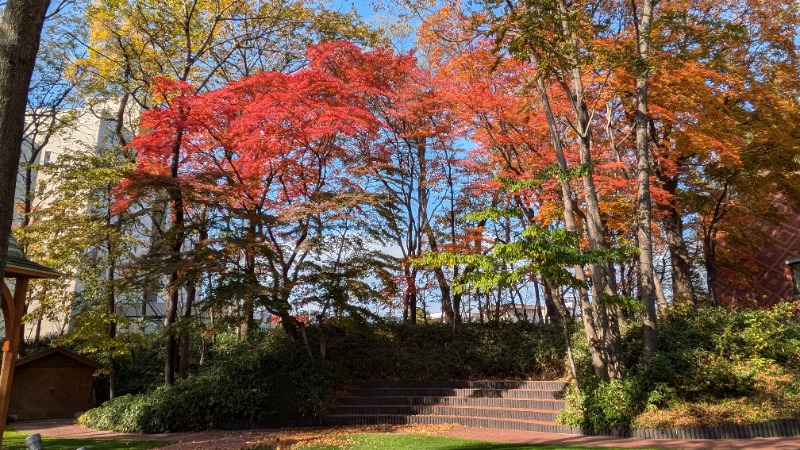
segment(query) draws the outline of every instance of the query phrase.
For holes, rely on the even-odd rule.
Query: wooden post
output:
[[[2,437],[4,432],[9,407],[11,386],[19,343],[19,332],[22,320],[22,314],[29,277],[18,277],[16,281],[13,296],[5,281],[0,278],[0,288],[2,292],[2,308],[5,320],[6,334],[2,349],[2,366],[0,370],[0,444],[2,444]]]

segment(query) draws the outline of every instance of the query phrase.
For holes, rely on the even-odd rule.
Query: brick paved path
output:
[[[729,440],[649,440],[641,439],[568,435],[495,429],[459,427],[441,433],[446,436],[489,441],[527,444],[574,445],[604,447],[678,449],[723,449],[796,450],[800,449],[800,437]],[[216,431],[144,435],[117,433],[87,429],[67,420],[57,421],[27,421],[13,424],[13,429],[28,434],[39,433],[44,436],[53,437],[107,439],[152,440],[165,440],[177,443],[162,448],[166,450],[238,450],[243,447],[263,443],[274,442],[275,436],[274,431],[268,430],[236,431]]]
[[[472,428],[461,427],[446,431],[441,434],[453,437],[500,442],[528,444],[571,445],[606,447],[633,448],[684,449],[776,449],[796,450],[800,449],[800,437],[717,440],[653,440],[629,438],[620,438],[601,436],[584,436],[533,432],[498,429]]]

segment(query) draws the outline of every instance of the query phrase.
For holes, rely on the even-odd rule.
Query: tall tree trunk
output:
[[[579,43],[577,32],[569,18],[572,14],[572,4],[561,0],[557,2],[562,16],[562,30],[569,43],[571,51],[568,57],[570,66],[569,80],[561,80],[561,84],[572,105],[580,159],[583,169],[582,181],[583,185],[587,234],[590,250],[601,250],[605,248],[605,235],[594,178],[593,159],[591,153],[592,144],[591,121],[584,89],[582,72],[578,53]],[[600,357],[600,371],[595,364],[595,371],[604,378],[621,378],[623,369],[620,332],[616,307],[607,307],[602,304],[601,297],[614,295],[612,275],[609,262],[590,265],[592,282],[590,287],[594,309],[592,317],[597,355],[593,355],[593,360]],[[593,337],[587,335],[591,342]]]
[[[656,350],[657,345],[656,322],[656,299],[652,243],[652,204],[650,192],[650,164],[648,136],[648,94],[650,33],[653,14],[654,0],[643,0],[642,10],[638,11],[637,0],[631,0],[637,39],[638,64],[636,78],[637,108],[635,118],[637,169],[637,241],[639,252],[640,299],[644,302],[645,314],[643,319],[644,333],[644,345],[643,358],[645,362],[649,361]]]
[[[567,348],[567,359],[571,377],[575,380],[577,389],[580,391],[580,386],[577,384],[578,380],[577,371],[574,359],[573,347],[571,337],[571,333],[572,317],[567,310],[563,302],[563,298],[559,293],[556,288],[549,283],[546,278],[542,278],[542,287],[545,298],[550,298],[554,308],[553,312],[558,318],[555,323],[559,324],[563,334]]]
[[[108,203],[106,207],[106,216],[105,220],[106,232],[106,248],[108,260],[108,282],[109,290],[107,295],[106,304],[107,333],[108,337],[111,342],[110,348],[111,354],[109,360],[109,399],[115,399],[117,392],[117,363],[114,353],[116,349],[115,341],[117,336],[116,303],[116,291],[115,287],[116,277],[116,254],[111,234],[112,221],[111,202],[111,198],[113,186],[108,186],[106,192]]]
[[[606,308],[599,301],[601,294],[605,295],[610,288],[602,265],[591,266],[592,272],[592,302],[586,289],[578,289],[584,329],[589,343],[595,373],[602,378],[620,378],[622,371],[621,348],[619,332],[616,321],[610,322]],[[587,229],[591,248],[603,247],[603,234],[598,205],[591,172],[591,156],[588,150],[587,141],[581,138],[581,161],[584,166],[588,166],[587,174],[583,178],[587,207]],[[538,81],[541,101],[545,111],[558,164],[562,173],[567,174],[569,168],[563,151],[558,127],[550,103],[546,85],[541,77]],[[564,209],[565,228],[570,231],[579,230],[575,221],[576,213],[572,197],[572,191],[567,177],[562,176],[560,182],[562,202]],[[583,118],[581,129],[588,139],[588,116],[581,96],[575,96],[584,106],[576,109],[585,111],[578,116]],[[576,278],[586,284],[587,277],[583,267],[577,264],[574,268]],[[538,59],[533,61],[538,67]]]
[[[0,29],[0,283],[3,279],[8,249],[8,243],[13,217],[13,212],[17,178],[23,138],[25,112],[29,87],[39,46],[42,27],[50,0],[8,0],[3,11]],[[8,406],[12,375],[0,389],[4,393],[0,407],[0,445],[5,427],[5,419]],[[17,345],[14,345],[5,361],[9,365],[16,357]],[[24,289],[26,283],[19,283],[15,289]],[[16,341],[18,336],[14,336],[10,341]]]
[[[31,222],[30,214],[32,210],[33,192],[33,167],[29,164],[25,169],[24,182],[24,196],[23,203],[22,228],[27,227]],[[20,337],[18,353],[19,357],[24,357],[27,353],[25,335],[26,329],[25,322],[20,325]],[[29,163],[35,162],[38,151],[33,148]],[[23,317],[28,313],[29,307],[29,302],[26,302],[23,309]],[[27,248],[23,247],[23,251],[27,254]]]
[[[244,259],[245,257],[244,274],[247,284],[251,286],[257,286],[259,283],[256,275],[255,258],[256,251],[252,246],[256,241],[256,225],[251,221],[247,228],[247,243],[245,244]],[[255,325],[255,299],[254,295],[250,293],[246,293],[243,298],[242,311],[239,324],[239,335],[244,340],[251,332]]]
[[[8,240],[12,222],[18,170],[23,140],[25,114],[28,91],[39,46],[41,31],[50,0],[7,0],[2,15],[2,26],[0,26],[0,280],[4,272],[8,246]]]
[[[185,221],[183,197],[179,186],[174,186],[168,189],[170,200],[171,230],[174,234],[172,240],[170,262],[174,267],[169,278],[167,302],[164,321],[164,330],[166,342],[165,355],[165,382],[167,386],[173,386],[175,379],[177,349],[177,339],[175,333],[175,324],[177,320],[179,296],[181,287],[179,283],[180,275],[177,266],[181,256],[181,251],[185,238]],[[170,166],[170,177],[177,182],[179,173],[180,155],[182,136],[182,132],[178,131],[173,145]]]
[[[188,370],[190,358],[190,334],[184,326],[180,339],[180,352],[179,375],[184,380],[188,375]],[[187,321],[191,318],[194,305],[197,295],[197,284],[201,282],[199,278],[187,283],[186,290],[187,288],[186,307],[183,316],[183,320]],[[202,245],[208,238],[208,230],[204,223],[200,228],[198,235],[198,242],[194,246]]]
[[[562,324],[562,314],[560,313],[561,309],[560,305],[557,305],[550,284],[547,280],[543,279],[541,285],[544,302],[547,312],[546,311],[547,322],[554,324]],[[538,283],[537,282],[536,291],[537,303],[540,295]]]
[[[727,213],[726,203],[728,195],[729,185],[725,183],[722,191],[716,199],[714,211],[709,219],[707,224],[704,224],[703,235],[704,261],[705,265],[708,291],[710,304],[715,306],[719,304],[715,291],[715,286],[718,275],[716,259],[717,238],[718,224]]]
[[[704,256],[704,261],[706,273],[709,298],[710,304],[714,306],[719,305],[715,291],[715,286],[718,275],[716,260],[716,231],[713,229],[705,233],[703,238]]]
[[[417,318],[417,290],[415,272],[411,267],[410,263],[405,263],[403,268],[404,270],[404,277],[406,281],[406,289],[404,295],[404,322],[412,324],[416,324]]]
[[[165,350],[165,382],[167,386],[173,385],[175,381],[176,360],[177,352],[177,340],[175,334],[175,324],[177,320],[177,313],[180,287],[178,285],[179,276],[177,271],[173,271],[170,276],[169,280],[170,290],[167,300],[164,322],[165,330],[164,329],[166,343]]]
[[[453,325],[455,325],[462,322],[461,310],[462,296],[461,292],[456,294],[453,294],[452,298],[453,316]]]

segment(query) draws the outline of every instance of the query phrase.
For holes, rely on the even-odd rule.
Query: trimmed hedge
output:
[[[438,324],[415,326],[394,324],[377,327],[373,335],[367,336],[350,333],[341,328],[326,328],[328,347],[328,359],[334,362],[352,379],[399,380],[501,379],[554,379],[564,375],[566,347],[562,331],[558,326],[532,324],[520,322],[499,325],[479,324],[461,324],[454,329],[451,325]],[[316,329],[313,335],[316,340]]]
[[[265,330],[244,341],[239,341],[232,335],[221,335],[210,349],[208,359],[198,372],[168,388],[160,387],[140,395],[126,395],[105,403],[81,416],[80,423],[91,427],[126,432],[168,432],[211,428],[225,420],[246,419],[260,422],[277,417],[314,417],[322,414],[348,380],[390,379],[407,380],[445,380],[449,379],[516,378],[552,379],[563,375],[565,347],[562,331],[556,327],[517,323],[498,326],[463,323],[454,329],[445,325],[426,325],[414,326],[394,324],[375,325],[368,336],[347,331],[347,326],[325,325],[326,361],[308,356],[302,343],[291,341],[281,329]],[[310,326],[307,333],[312,349],[319,349],[320,329]],[[154,360],[159,366],[151,368],[158,373],[161,358]]]

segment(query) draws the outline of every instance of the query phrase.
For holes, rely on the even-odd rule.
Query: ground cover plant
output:
[[[43,437],[42,439],[45,450],[74,450],[81,447],[85,447],[91,450],[141,450],[159,448],[171,443],[168,441],[161,441],[149,440],[137,441],[123,440],[101,439],[74,439],[47,437]],[[14,431],[6,431],[3,435],[3,442],[2,449],[15,450],[25,448],[24,442],[28,435]]]

